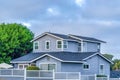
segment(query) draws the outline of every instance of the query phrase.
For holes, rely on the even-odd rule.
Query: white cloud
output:
[[[56,16],[60,15],[60,11],[59,13],[58,9],[54,8],[48,8],[47,11],[48,14],[51,15]]]
[[[79,6],[81,7],[85,2],[85,0],[75,0],[75,3]]]
[[[31,24],[29,23],[23,22],[22,24],[25,26],[29,28],[30,26],[31,28]]]

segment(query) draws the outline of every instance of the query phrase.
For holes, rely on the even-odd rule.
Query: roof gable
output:
[[[83,59],[84,60],[86,60],[90,58],[96,56],[94,55],[98,55],[110,63],[112,64],[114,63],[105,57],[100,53],[96,53],[92,55]]]
[[[32,42],[46,35],[47,35],[60,39],[64,39],[58,36],[55,36],[55,35],[48,33],[50,32],[46,32],[36,37],[32,40],[30,41]]]

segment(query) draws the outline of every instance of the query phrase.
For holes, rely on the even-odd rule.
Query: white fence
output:
[[[111,78],[108,80],[120,80],[120,78]]]
[[[81,75],[81,80],[96,80],[96,75]]]
[[[80,72],[58,72],[50,71],[36,70],[26,70],[12,69],[1,69],[0,72],[0,80],[120,80],[120,79],[116,79],[105,77],[96,77],[96,75],[81,75]]]
[[[81,74],[78,72],[55,72],[54,76],[54,80],[62,80],[60,79],[65,80],[81,80],[81,76],[80,78]]]
[[[1,69],[0,72],[0,80],[26,80],[24,79],[25,77],[25,70],[13,69],[15,70],[11,69]]]
[[[45,79],[49,80],[53,80],[53,71],[48,71],[34,70],[27,70],[26,73],[26,79],[28,80],[32,80],[30,79],[34,80],[38,79],[41,80]]]

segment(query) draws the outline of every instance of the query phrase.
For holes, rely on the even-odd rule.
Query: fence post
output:
[[[79,71],[79,80],[81,80],[81,73]]]
[[[27,72],[25,67],[24,72],[24,80],[26,80]]]
[[[55,72],[53,68],[53,80],[55,80]]]
[[[13,77],[13,69],[9,69],[11,70],[11,74]]]
[[[97,80],[97,75],[95,73],[94,77],[95,75],[95,80]]]
[[[66,78],[66,80],[68,79],[68,74],[69,73],[65,72]]]
[[[109,74],[107,77],[107,80],[109,80]]]

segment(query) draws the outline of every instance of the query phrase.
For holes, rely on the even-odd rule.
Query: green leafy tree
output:
[[[115,59],[114,61],[113,59],[112,70],[120,70],[120,60],[119,59]]]
[[[110,54],[103,54],[103,56],[112,61],[112,60],[114,56]]]
[[[34,36],[32,32],[26,27],[20,24],[13,23],[9,24],[2,23],[1,25],[0,23],[0,63],[3,62],[9,63],[11,59],[13,59],[21,56],[32,51],[32,42],[30,42],[33,38]]]
[[[112,61],[112,60],[114,56],[110,54],[103,54],[103,56]],[[110,70],[114,69],[113,68],[113,64],[110,65]]]

